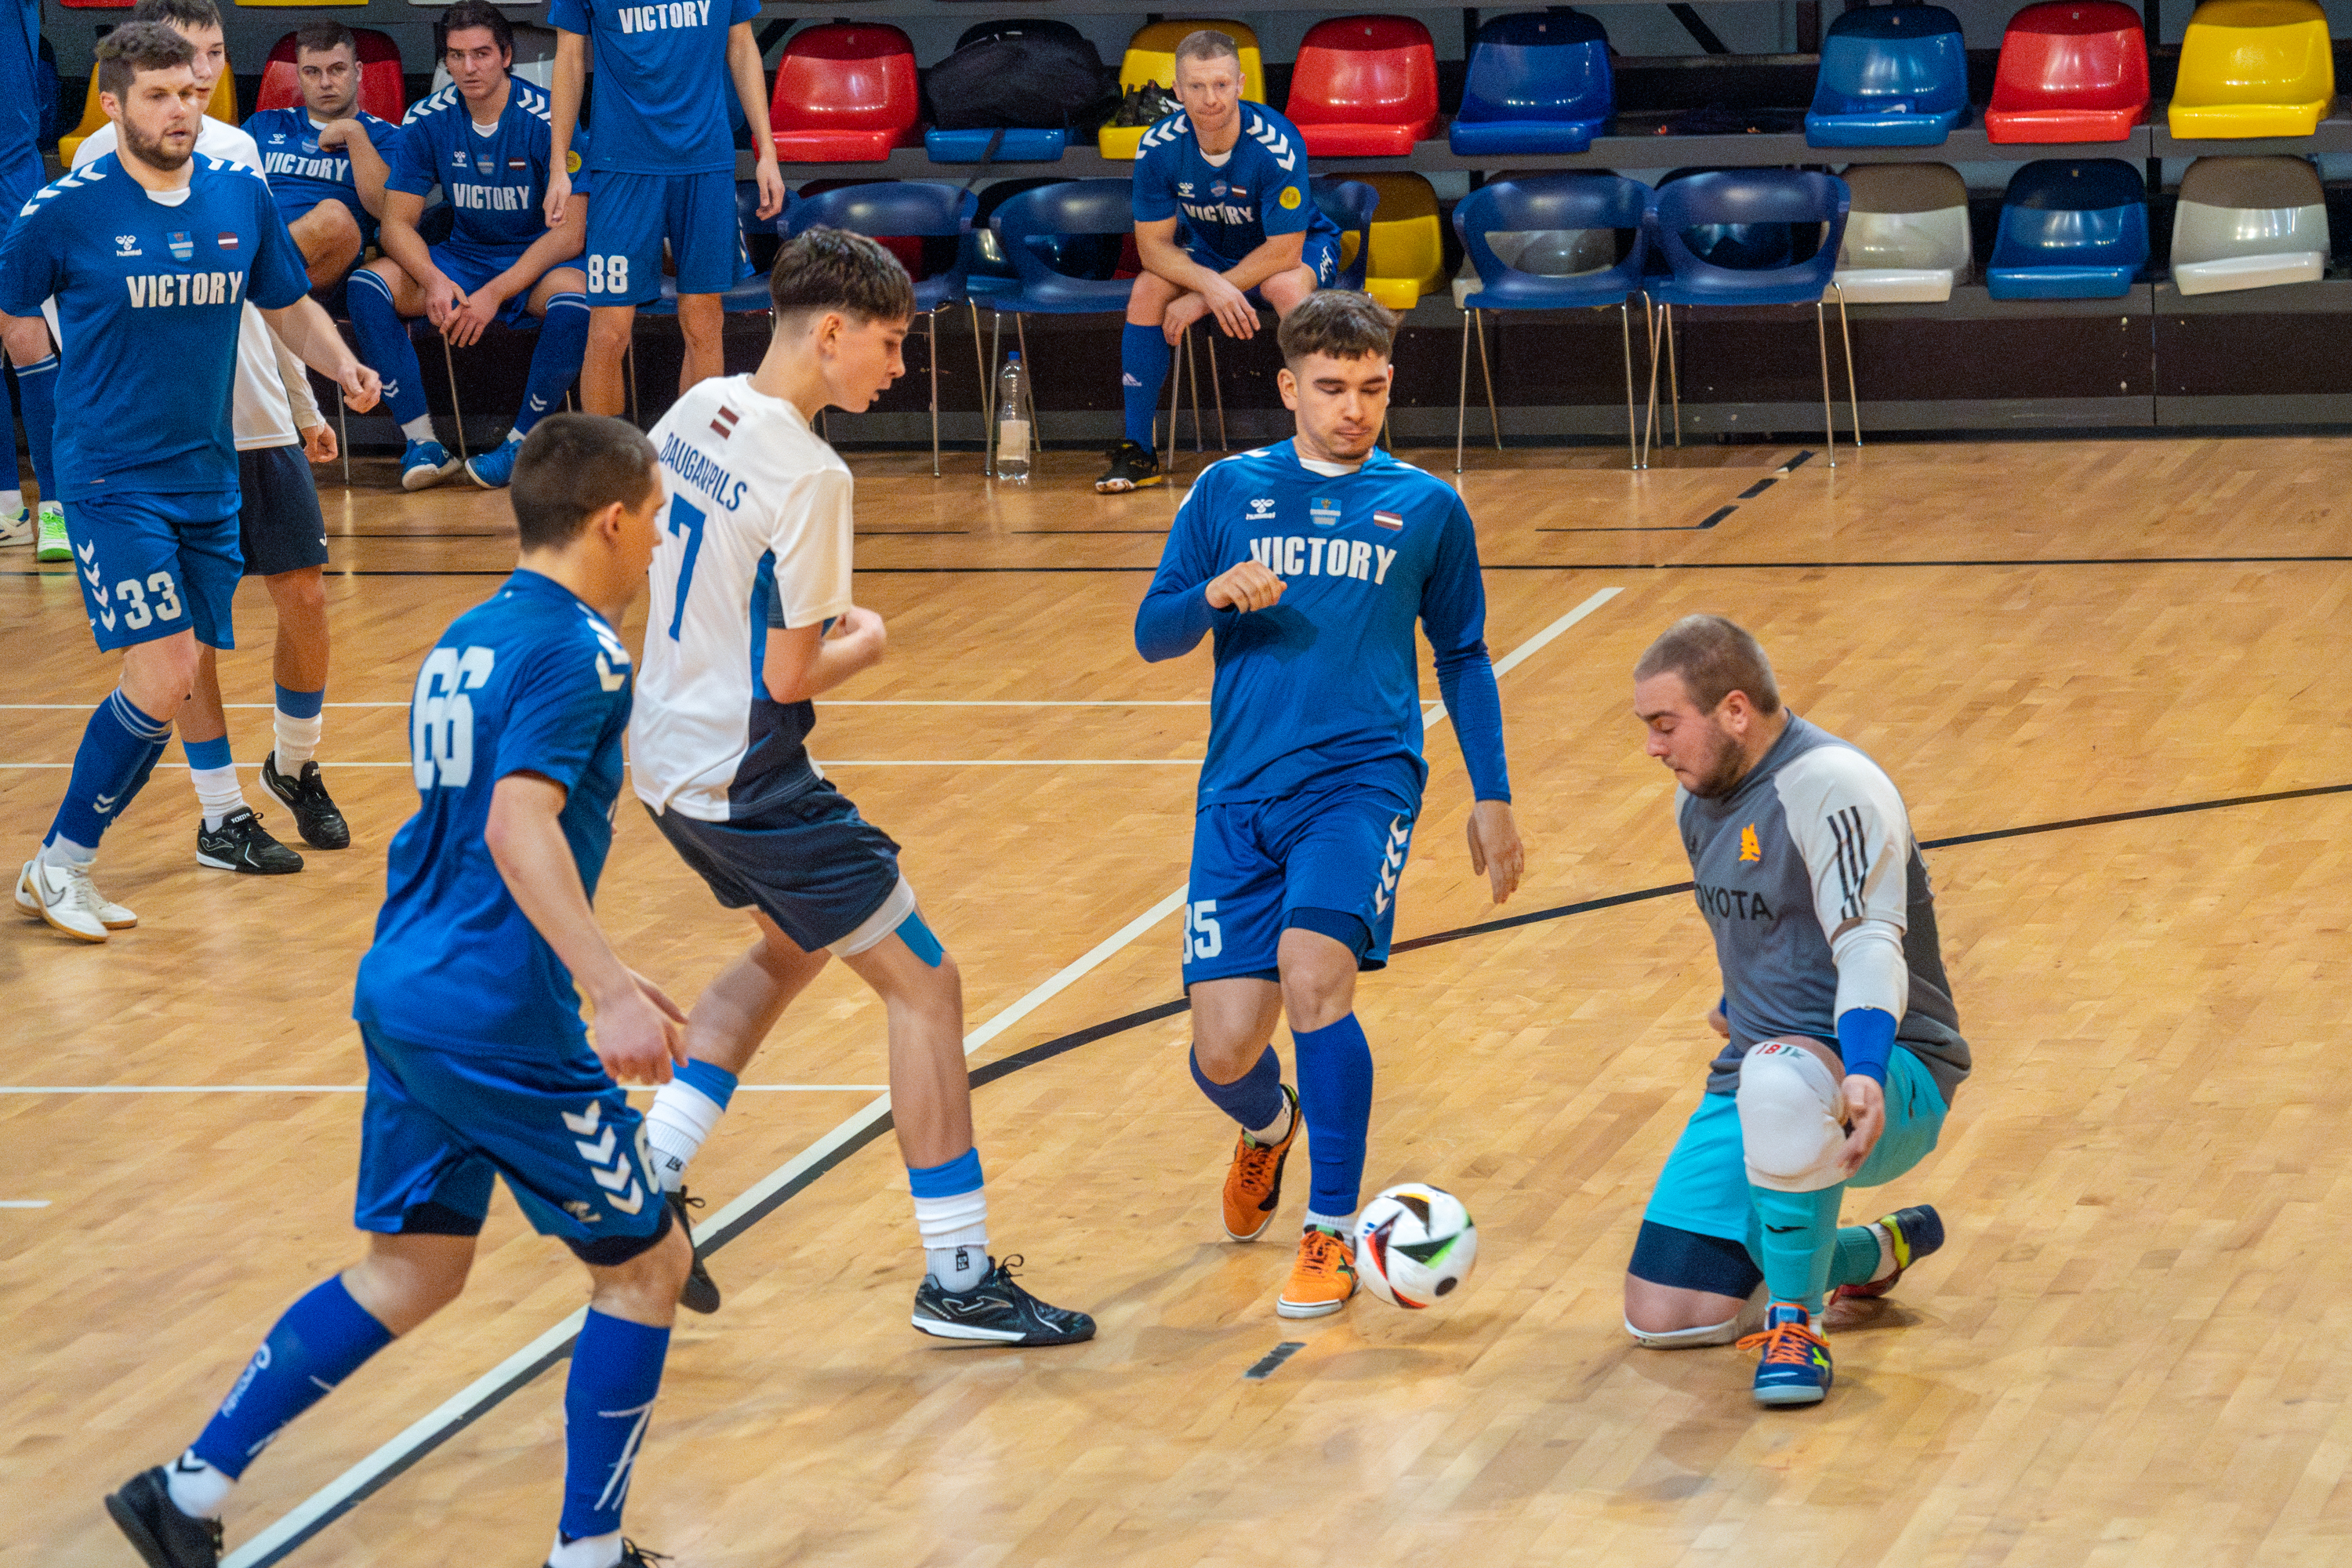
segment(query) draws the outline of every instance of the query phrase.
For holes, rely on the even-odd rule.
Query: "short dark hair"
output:
[[[772,272],[770,289],[772,309],[778,318],[820,310],[837,310],[863,321],[903,321],[912,318],[915,305],[912,281],[902,264],[876,239],[821,225],[807,229],[781,247]]]
[[[514,46],[514,30],[511,22],[495,6],[483,0],[458,0],[441,13],[435,25],[436,58],[446,53],[448,37],[453,31],[486,27],[491,32],[501,55],[510,60]]]
[[[1399,318],[1363,292],[1328,289],[1312,293],[1280,321],[1276,339],[1286,364],[1294,368],[1306,358],[1318,353],[1339,360],[1369,357],[1391,358]]]
[[[644,500],[649,487],[659,486],[656,450],[646,436],[623,419],[604,416],[564,412],[544,416],[524,439],[510,478],[510,499],[524,550],[561,547],[576,536],[590,518],[616,503],[633,507]]]
[[[98,42],[95,51],[100,92],[113,94],[120,103],[139,73],[192,65],[195,56],[194,46],[173,27],[163,22],[137,21],[116,27]]]
[[[295,45],[298,58],[301,50],[329,51],[338,48],[349,48],[356,62],[358,51],[356,37],[350,28],[338,21],[329,18],[310,21],[295,33]]]
[[[1186,60],[1205,60],[1231,58],[1239,63],[1240,52],[1237,43],[1231,36],[1213,28],[1202,28],[1186,35],[1177,46],[1172,58],[1179,69]]]
[[[139,0],[132,13],[132,21],[142,23],[155,22],[187,30],[223,26],[222,16],[213,0]]]
[[[1677,675],[1701,713],[1712,713],[1732,690],[1743,691],[1759,712],[1769,717],[1782,706],[1769,659],[1754,636],[1724,616],[1697,613],[1678,620],[1654,642],[1637,662],[1634,674],[1637,681],[1668,671]]]

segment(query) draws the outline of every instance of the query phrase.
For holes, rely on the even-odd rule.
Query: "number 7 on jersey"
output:
[[[685,607],[704,536],[706,518],[702,511],[680,496],[673,495],[669,501],[667,527],[672,533],[683,537],[686,542],[678,579],[676,588],[674,612],[667,633],[673,642],[678,639]]]

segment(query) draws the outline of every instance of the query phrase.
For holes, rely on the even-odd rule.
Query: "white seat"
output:
[[[1943,164],[1856,165],[1844,173],[1854,195],[1832,282],[1850,303],[1941,302],[1969,275],[1973,258],[1965,186],[1957,172]]]
[[[2317,281],[2324,275],[2330,246],[2329,226],[2318,172],[2304,158],[2283,157],[2200,158],[2184,175],[2175,218],[2172,246],[2172,277],[2176,289],[2185,296]]]
[[[1561,230],[1497,231],[1487,237],[1498,258],[1509,267],[1536,275],[1555,277],[1604,270],[1618,264],[1614,229]],[[1452,285],[1456,309],[1464,309],[1466,296],[1483,287],[1474,264],[1465,254],[1461,269]]]

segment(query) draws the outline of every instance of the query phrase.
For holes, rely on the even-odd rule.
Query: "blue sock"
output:
[[[1748,1249],[1763,1272],[1771,1300],[1800,1302],[1817,1319],[1822,1310],[1838,1247],[1838,1218],[1844,1184],[1825,1190],[1793,1194],[1750,1184],[1751,1214]]]
[[[56,420],[56,389],[59,358],[53,353],[29,365],[16,366],[20,416],[26,431],[40,500],[46,502],[59,501],[53,476],[54,435]]]
[[[660,1383],[671,1331],[635,1323],[590,1309],[573,1350],[565,1398],[567,1458],[564,1501],[558,1529],[571,1539],[618,1532],[633,1471]]]
[[[184,741],[184,746],[190,768],[201,771],[233,766],[233,752],[228,739],[224,736],[214,740],[202,742]]]
[[[581,371],[589,335],[589,312],[584,294],[567,292],[551,297],[530,362],[523,405],[513,425],[509,438],[518,438],[529,432],[544,415],[556,409]]]
[[[346,302],[357,342],[359,359],[377,371],[382,382],[383,401],[397,424],[404,425],[429,412],[422,387],[422,372],[409,331],[396,311],[390,290],[378,275],[362,268],[351,275],[346,289]]]
[[[1122,385],[1124,397],[1126,438],[1150,449],[1154,446],[1153,426],[1159,396],[1173,360],[1174,351],[1158,326],[1139,326],[1130,323],[1124,328],[1121,344]]]
[[[1294,1033],[1300,1109],[1307,1127],[1312,1178],[1309,1209],[1315,1215],[1341,1218],[1356,1212],[1360,1190],[1374,1079],[1373,1062],[1367,1037],[1353,1013],[1319,1030]]]
[[[293,719],[307,720],[320,717],[323,707],[323,689],[308,692],[296,691],[278,684],[275,689],[275,707],[277,711]]]
[[[391,1331],[356,1302],[337,1276],[317,1286],[285,1311],[193,1447],[195,1457],[235,1479],[279,1431],[394,1339]]]
[[[107,828],[138,793],[170,742],[171,721],[150,718],[131,702],[119,689],[94,710],[75,756],[65,795],[45,843],[60,839],[95,850]]]
[[[728,1107],[739,1083],[738,1076],[712,1063],[691,1058],[686,1065],[677,1070],[675,1076],[706,1096],[723,1110]]]
[[[1286,1106],[1281,1090],[1280,1064],[1276,1054],[1269,1045],[1255,1064],[1241,1078],[1228,1084],[1217,1085],[1203,1074],[1195,1053],[1187,1053],[1193,1080],[1211,1102],[1246,1131],[1268,1128],[1281,1117]]]

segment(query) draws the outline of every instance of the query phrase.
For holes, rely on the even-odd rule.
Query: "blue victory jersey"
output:
[[[0,17],[0,181],[16,173],[22,181],[13,188],[27,194],[40,183],[42,168],[38,146],[40,101],[37,69],[40,34],[40,0],[14,0]]]
[[[192,158],[190,184],[175,203],[150,194],[109,153],[39,190],[26,205],[0,250],[0,312],[31,318],[54,295],[71,395],[58,398],[54,462],[66,502],[119,494],[234,493],[239,487],[231,409],[241,310],[247,300],[268,310],[290,306],[309,289],[300,257],[260,174],[208,156]]]
[[[341,199],[359,223],[365,237],[372,240],[377,225],[362,205],[348,150],[341,147],[321,148],[317,127],[307,107],[298,105],[256,112],[243,127],[252,136],[262,157],[263,167],[282,216],[290,223],[303,217],[325,199]],[[401,128],[360,110],[352,116],[362,128],[376,153],[391,163]]]
[[[423,663],[409,717],[413,766],[423,801],[388,850],[387,891],[372,946],[359,965],[354,1017],[404,1043],[491,1055],[554,1059],[577,1051],[585,1035],[572,975],[510,894],[484,839],[495,785],[518,772],[542,775],[568,791],[560,819],[583,883],[592,900],[610,847],[631,698],[631,661],[618,636],[604,618],[562,585],[538,573],[519,569],[497,595],[455,620]]]
[[[1148,659],[1179,656],[1214,630],[1211,731],[1197,798],[1201,806],[1289,795],[1312,781],[1348,770],[1386,773],[1414,796],[1426,780],[1414,626],[1424,626],[1478,799],[1509,800],[1498,700],[1483,637],[1485,605],[1474,527],[1456,492],[1431,475],[1377,448],[1356,472],[1328,478],[1305,466],[1287,441],[1216,463],[1201,474],[1179,511],[1137,621],[1137,645]],[[1211,609],[1202,593],[1208,582],[1244,561],[1259,562],[1286,582],[1283,598],[1266,610]]]
[[[551,166],[551,137],[549,98],[544,91],[518,77],[510,79],[507,103],[490,133],[483,134],[454,83],[417,102],[406,113],[386,188],[422,197],[440,185],[455,216],[450,243],[480,259],[508,264],[547,231],[542,207]],[[585,195],[588,184],[575,179],[575,190]]]
[[[1220,167],[1202,153],[1186,114],[1180,112],[1160,121],[1143,137],[1133,174],[1133,210],[1139,223],[1178,218],[1189,242],[1238,263],[1271,237],[1302,233],[1338,236],[1338,229],[1312,200],[1304,142],[1286,118],[1259,104],[1244,101],[1240,137]]]
[[[759,0],[664,0],[647,5],[623,0],[551,0],[548,19],[554,27],[588,37],[595,63],[591,115],[596,134],[587,164],[590,171],[675,175],[734,171],[737,163],[727,99],[733,89],[725,58],[729,30],[759,16]]]

